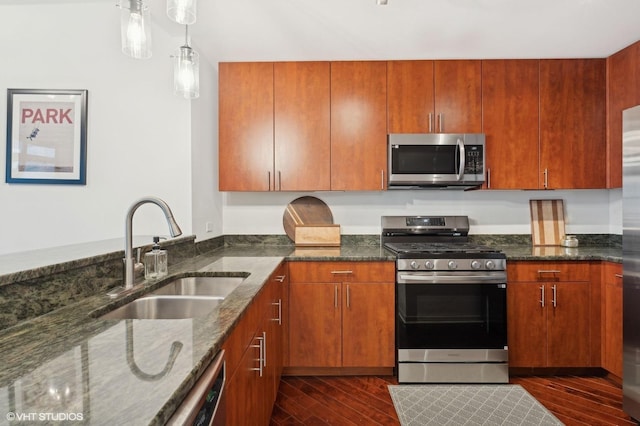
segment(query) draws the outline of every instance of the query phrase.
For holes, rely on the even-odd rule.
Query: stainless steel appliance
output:
[[[623,266],[623,410],[636,419],[640,419],[640,105],[623,111]]]
[[[449,188],[468,189],[477,187],[483,184],[485,177],[485,134],[436,134],[388,134],[388,189],[419,188]]]
[[[467,216],[382,216],[382,238],[384,247],[396,253],[396,333],[398,382],[403,383],[505,383],[509,381],[508,369],[506,281],[506,256],[497,249],[468,242],[469,223]]]
[[[222,426],[226,425],[225,394],[226,379],[225,372],[225,351],[221,350],[193,387],[185,399],[172,416],[167,423],[167,425],[175,425]]]

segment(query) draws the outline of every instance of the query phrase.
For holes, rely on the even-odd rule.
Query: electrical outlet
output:
[[[213,223],[211,222],[206,222],[205,227],[206,232],[212,232],[213,230]]]

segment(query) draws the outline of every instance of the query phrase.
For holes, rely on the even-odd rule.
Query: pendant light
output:
[[[187,25],[195,24],[196,18],[196,14],[197,0],[167,0],[166,7],[167,14],[170,19],[180,24]]]
[[[185,25],[185,45],[179,47],[175,55],[173,55],[174,67],[174,93],[187,99],[199,98],[199,54],[189,46],[188,25]]]
[[[147,59],[151,57],[152,53],[151,27],[149,6],[142,0],[120,0],[119,6],[121,9],[121,37],[122,51],[127,55],[137,59]]]

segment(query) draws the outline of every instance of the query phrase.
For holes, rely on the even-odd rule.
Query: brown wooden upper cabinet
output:
[[[622,186],[622,111],[626,109],[640,104],[640,40],[607,58],[608,99],[607,146],[607,188],[618,188]]]
[[[482,65],[482,95],[483,131],[486,136],[486,153],[487,173],[485,187],[492,189],[538,189],[539,153],[539,60],[483,60]]]
[[[224,191],[269,191],[273,186],[273,103],[274,97],[273,76],[273,63],[219,63],[219,190]]]
[[[602,188],[606,187],[606,126],[605,114],[606,96],[606,59],[540,59],[540,158],[539,189],[569,189]]]
[[[388,104],[388,133],[478,133],[482,131],[481,61],[477,60],[407,60],[405,61],[388,61]]]
[[[271,191],[330,190],[330,62],[279,62],[274,63],[220,63],[219,76],[219,169],[220,191]]]
[[[386,140],[387,63],[378,61],[344,61],[346,62],[331,62],[331,190],[382,190],[386,188],[387,155]]]

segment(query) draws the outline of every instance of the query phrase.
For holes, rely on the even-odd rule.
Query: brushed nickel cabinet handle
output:
[[[346,295],[346,302],[347,308],[350,308],[350,288],[348,284],[347,283],[346,290],[347,294]]]
[[[555,285],[552,286],[553,294],[552,303],[554,308],[558,307],[557,306],[557,286]]]
[[[384,170],[381,170],[381,190],[384,190],[385,188],[385,175]]]
[[[543,183],[543,188],[547,189],[548,187],[548,170],[546,167],[543,172],[543,178],[544,176]]]
[[[444,122],[443,113],[439,113],[438,115],[438,119],[439,131],[440,133],[444,132]]]
[[[490,189],[491,187],[491,170],[489,167],[487,170],[487,188]]]
[[[281,191],[282,189],[282,184],[281,171],[278,171],[278,182],[279,180],[278,190]]]
[[[254,339],[258,340],[258,344],[256,346],[255,344],[250,346],[250,347],[259,349],[259,358],[254,361],[259,361],[259,365],[258,368],[251,368],[252,371],[258,371],[259,373],[259,377],[263,377],[263,354],[264,348],[263,341],[264,337],[257,337]]]
[[[276,318],[272,318],[271,321],[277,321],[278,323],[278,325],[282,325],[282,299],[278,299],[278,302],[274,302],[273,301],[272,306],[278,306],[278,317]]]
[[[334,307],[337,308],[338,308],[338,286],[336,285],[334,285]]]
[[[272,172],[268,171],[268,191],[271,191],[271,173]]]
[[[614,274],[616,278],[618,278],[622,279],[623,277],[623,275],[621,274]]]
[[[537,270],[538,274],[559,274],[563,271],[559,270]]]
[[[429,127],[428,132],[431,133],[433,132],[433,115],[434,114],[430,113],[428,115],[428,123]]]
[[[542,308],[546,307],[545,306],[545,287],[543,286],[540,287],[541,292],[541,296],[540,303]]]
[[[284,282],[284,281],[286,277],[286,275],[280,275],[282,276],[277,276],[275,277],[275,281],[280,282],[280,283]]]
[[[352,270],[337,270],[335,271],[331,271],[331,274],[342,275],[354,274]]]

